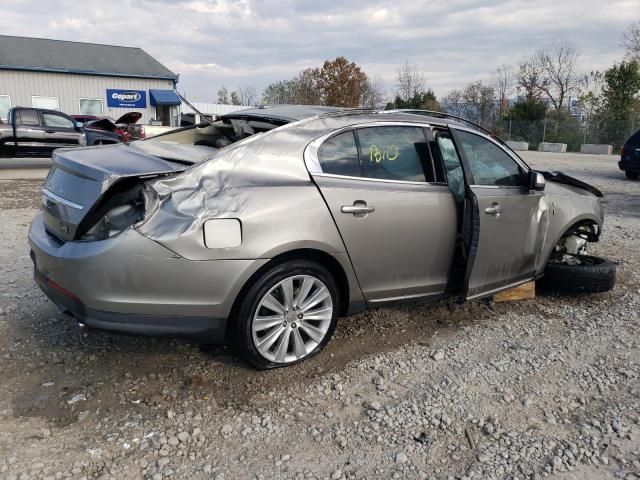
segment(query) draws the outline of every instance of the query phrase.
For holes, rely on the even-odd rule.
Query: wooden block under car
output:
[[[535,282],[533,281],[528,282],[508,290],[498,293],[494,295],[494,302],[503,302],[517,300],[530,299],[535,298]]]

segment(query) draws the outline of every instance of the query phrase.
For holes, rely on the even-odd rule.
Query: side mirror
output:
[[[544,177],[541,173],[534,171],[529,171],[529,186],[531,190],[544,191],[546,182]]]
[[[78,122],[80,121],[76,122],[75,123],[75,128],[76,130],[80,130],[82,129],[84,125],[83,122]]]

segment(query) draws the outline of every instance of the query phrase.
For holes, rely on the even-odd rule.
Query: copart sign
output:
[[[146,108],[147,102],[145,90],[133,90],[111,89],[107,89],[107,106],[113,108]]]

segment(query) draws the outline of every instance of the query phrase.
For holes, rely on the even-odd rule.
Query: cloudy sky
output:
[[[605,68],[622,58],[621,35],[630,22],[640,19],[640,0],[521,0],[501,1],[479,0],[346,0],[342,1],[308,0],[46,0],[0,0],[0,33],[141,47],[181,76],[178,88],[194,101],[213,101],[219,87],[253,85],[259,92],[270,82],[291,77],[304,68],[318,66],[325,60],[342,55],[362,66],[368,75],[382,77],[391,93],[398,66],[407,60],[422,69],[430,87],[440,96],[473,80],[487,80],[491,71],[501,64],[515,63],[523,56],[561,36],[580,47],[582,68],[586,71]]]

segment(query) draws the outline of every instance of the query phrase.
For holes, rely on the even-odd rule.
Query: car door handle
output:
[[[371,206],[367,206],[365,202],[365,204],[358,203],[354,203],[354,205],[345,205],[341,207],[341,212],[344,213],[357,215],[355,214],[364,214],[371,213],[375,211],[375,207]]]
[[[493,203],[491,207],[489,207],[485,208],[485,214],[491,215],[495,217],[499,217],[499,216],[503,211],[503,209],[497,203]]]
[[[46,129],[45,132],[47,133],[51,133],[49,134],[55,133],[55,130],[51,129]]]

